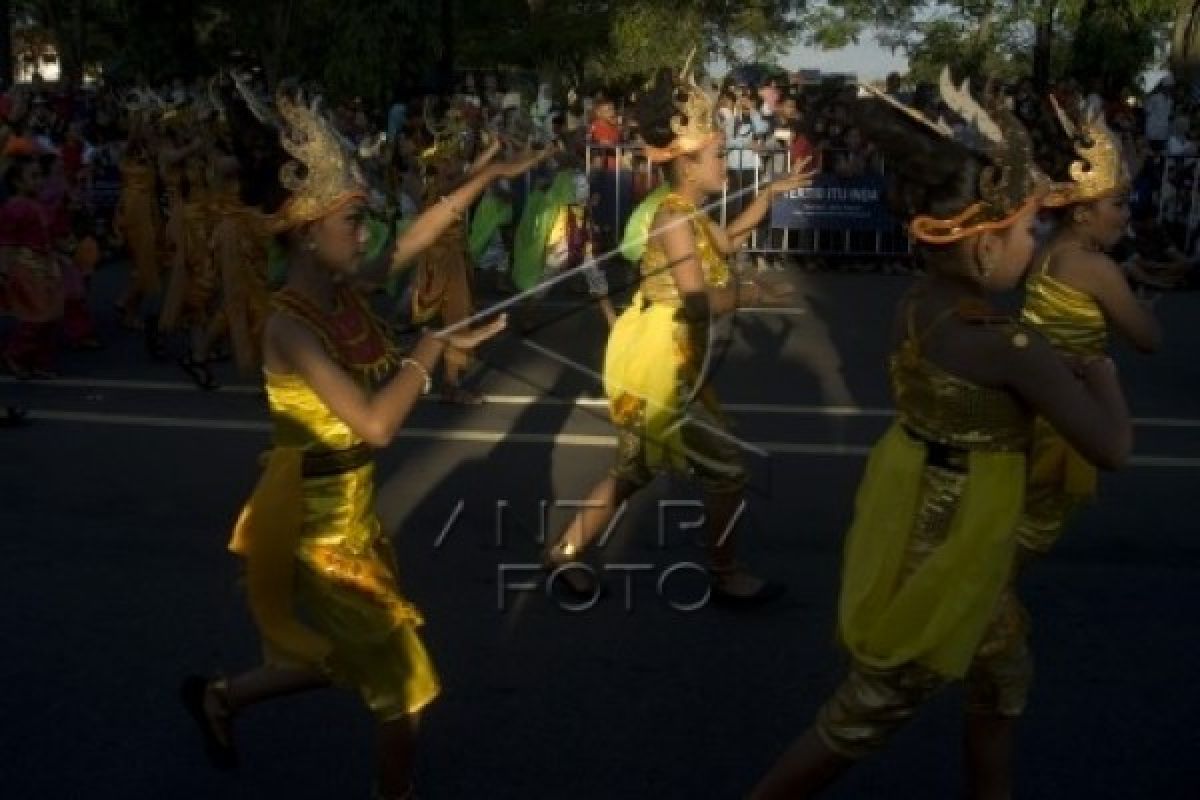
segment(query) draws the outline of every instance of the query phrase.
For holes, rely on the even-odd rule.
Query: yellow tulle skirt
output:
[[[695,354],[691,352],[688,325],[677,319],[678,309],[665,304],[644,303],[639,292],[634,297],[631,305],[618,319],[610,333],[604,364],[604,386],[614,424],[623,429],[634,431],[642,438],[645,462],[652,468],[684,468],[686,460],[682,440],[685,411],[689,400],[687,379],[689,371],[695,372]],[[709,398],[702,395],[700,402],[708,402]]]
[[[854,519],[846,540],[839,611],[839,637],[858,662],[880,670],[916,663],[950,679],[964,677],[982,641],[1010,575],[1016,544],[1016,528],[1023,508],[1026,480],[1025,453],[970,451],[964,473],[926,465],[927,447],[895,423],[873,449],[857,494]]]

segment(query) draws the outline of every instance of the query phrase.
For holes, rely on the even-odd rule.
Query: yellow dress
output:
[[[1061,535],[1065,522],[1077,508],[1095,495],[1097,480],[1097,469],[1064,440],[1045,419],[1037,418],[1031,455],[1029,484],[1025,514],[1020,527],[1020,545],[1036,552],[1047,552]],[[1022,321],[1043,334],[1059,351],[1069,355],[1087,357],[1104,355],[1108,345],[1107,324],[1103,312],[1091,296],[1054,278],[1047,272],[1049,256],[1041,267],[1027,279]]]
[[[437,317],[443,326],[451,326],[468,318],[473,312],[471,263],[468,254],[468,228],[465,218],[453,222],[434,243],[418,257],[412,293],[412,314],[414,322],[425,323]],[[425,192],[424,204],[426,209],[431,208],[457,187],[446,177],[439,175],[431,178]],[[450,345],[444,356],[447,368],[462,370],[470,363],[470,353]],[[454,174],[455,170],[445,168],[444,173]]]
[[[155,171],[152,165],[143,160],[126,157],[120,161],[121,189],[113,225],[124,239],[132,261],[132,286],[140,296],[156,294],[161,284],[160,235],[161,222],[157,198]]]
[[[1026,640],[1027,618],[1011,587],[1017,530],[1024,500],[1027,455],[1033,420],[1019,399],[1006,391],[976,385],[943,370],[921,356],[918,339],[912,333],[889,361],[897,419],[871,452],[856,498],[854,519],[846,539],[839,606],[839,637],[854,659],[850,674],[818,714],[817,730],[833,750],[855,759],[880,748],[892,732],[910,718],[929,696],[950,680],[967,677],[969,706],[984,713],[1017,716],[1023,708],[1031,674]]]
[[[663,469],[691,473],[710,492],[733,492],[745,484],[745,472],[737,443],[725,432],[728,427],[715,392],[703,372],[707,353],[698,351],[695,343],[709,333],[684,319],[682,302],[662,243],[655,239],[648,243],[640,265],[642,284],[627,310],[617,320],[609,336],[604,363],[604,384],[612,420],[618,431],[618,453],[613,475],[641,486]],[[675,193],[663,199],[662,208],[669,212],[689,214],[706,286],[727,287],[732,276],[712,237],[708,217]]]
[[[214,272],[221,288],[223,307],[235,363],[242,372],[249,372],[261,362],[260,343],[268,309],[267,271],[269,234],[266,217],[256,209],[244,205],[240,200],[237,185],[232,185],[213,194],[212,217],[214,224],[210,241]]]
[[[205,159],[191,156],[185,163],[182,175],[187,180],[187,196],[183,199],[178,181],[179,171],[173,171],[168,193],[173,214],[171,227],[172,243],[171,274],[160,322],[164,328],[170,329],[179,324],[201,324],[207,321],[212,298],[217,286],[217,277],[209,244],[212,221],[211,198]]]
[[[373,713],[383,721],[419,711],[439,693],[438,678],[415,629],[423,622],[420,612],[400,594],[391,546],[374,511],[374,468],[368,447],[331,411],[299,376],[264,372],[273,428],[273,448],[258,487],[239,519],[229,548],[246,558],[251,607],[262,636],[268,664],[322,668],[337,684],[356,687]],[[360,300],[347,289],[339,299],[340,308],[325,323],[286,289],[277,296],[274,307],[312,326],[333,357],[368,387],[373,373],[392,356],[381,354],[382,336]],[[356,341],[339,338],[349,332]]]

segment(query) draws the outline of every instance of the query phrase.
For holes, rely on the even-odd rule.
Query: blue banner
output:
[[[857,177],[841,177],[831,174],[822,174],[815,177],[812,185],[780,196],[772,202],[770,227],[783,229],[866,230],[891,231],[898,225],[887,209],[885,201],[886,181],[879,173],[868,173]]]

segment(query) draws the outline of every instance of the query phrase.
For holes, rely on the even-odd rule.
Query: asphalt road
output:
[[[889,421],[884,360],[893,305],[908,279],[870,275],[802,275],[806,298],[794,312],[742,314],[716,382],[751,453],[753,480],[743,556],[759,571],[789,583],[788,601],[760,615],[674,611],[655,588],[665,568],[702,557],[682,510],[659,515],[658,500],[695,500],[690,488],[663,481],[639,500],[602,555],[608,563],[645,564],[632,575],[627,603],[623,574],[607,573],[613,592],[588,613],[567,613],[536,592],[500,591],[500,575],[527,580],[546,503],[579,497],[610,465],[611,439],[595,375],[603,350],[603,322],[582,297],[565,293],[530,335],[511,334],[485,348],[479,382],[495,402],[469,410],[424,403],[379,460],[379,511],[395,535],[405,590],[427,615],[424,635],[446,687],[423,721],[418,785],[431,800],[738,798],[809,720],[842,671],[832,634],[841,544],[865,451]],[[365,798],[371,769],[371,722],[353,694],[328,691],[256,707],[237,722],[244,767],[232,777],[210,771],[174,693],[184,673],[252,667],[259,651],[224,544],[234,516],[256,479],[257,457],[269,443],[263,401],[251,384],[223,367],[220,392],[201,393],[172,365],[150,363],[134,338],[113,329],[107,302],[120,275],[111,267],[100,274],[97,304],[108,349],[64,358],[62,379],[42,385],[0,380],[0,401],[18,397],[36,412],[34,426],[0,433],[0,549],[4,571],[0,608],[6,655],[0,662],[0,793],[11,798]],[[1029,570],[1023,592],[1032,610],[1038,675],[1017,753],[1018,798],[1200,798],[1200,625],[1200,361],[1200,295],[1171,295],[1158,304],[1169,337],[1166,352],[1150,358],[1117,352],[1138,425],[1135,463],[1121,473],[1103,476],[1100,501],[1086,510],[1052,556]],[[832,798],[944,798],[961,794],[961,693],[952,687],[937,698],[885,753],[858,766],[828,795]],[[680,600],[693,585],[677,570],[666,593]],[[561,526],[567,512],[550,510],[550,528]]]

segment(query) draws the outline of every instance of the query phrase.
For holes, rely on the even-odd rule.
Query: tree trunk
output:
[[[441,91],[448,94],[454,90],[455,83],[454,78],[455,57],[454,48],[455,27],[454,20],[454,0],[440,0],[440,36],[442,45],[438,79]]]
[[[1043,0],[1037,9],[1032,80],[1036,91],[1039,95],[1045,94],[1050,87],[1054,33],[1054,18],[1056,13],[1058,0]]]
[[[7,90],[13,82],[15,77],[13,59],[11,5],[10,0],[0,0],[0,72],[0,89]]]
[[[1170,57],[1170,68],[1179,83],[1192,83],[1200,71],[1200,0],[1180,0],[1177,4]]]

